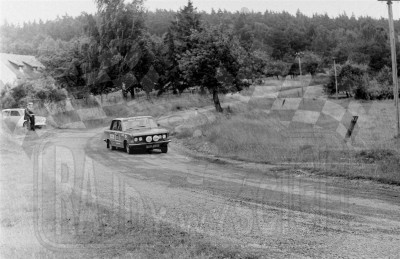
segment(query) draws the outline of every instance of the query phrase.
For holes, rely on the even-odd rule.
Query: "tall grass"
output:
[[[199,147],[205,142],[212,144],[218,155],[239,159],[252,161],[269,163],[284,162],[297,162],[308,161],[315,158],[322,152],[330,152],[329,155],[336,155],[345,145],[339,141],[335,136],[326,132],[313,129],[300,130],[295,128],[288,128],[278,120],[270,117],[268,114],[260,110],[249,109],[244,111],[239,111],[233,107],[233,115],[220,115],[216,121],[202,126],[203,137],[199,139],[191,139],[192,143]],[[243,107],[240,109],[247,109]],[[185,135],[190,136],[190,134]]]
[[[324,85],[328,83],[330,78],[328,74],[318,74],[314,75],[312,79],[310,84],[311,86],[316,85]]]
[[[126,221],[126,218],[100,206],[100,222],[103,222],[103,228],[98,229],[94,229],[88,224],[83,226],[83,231],[84,235],[79,235],[75,236],[79,244],[108,244],[107,248],[100,248],[94,251],[99,258],[112,258],[116,257],[133,258],[197,258],[201,259],[210,258],[261,258],[262,252],[240,247],[240,246],[222,241],[212,237],[192,231],[187,231],[168,223],[161,222],[154,220],[150,217],[145,220],[137,220],[135,219]],[[110,221],[110,214],[115,218]],[[120,224],[113,223],[120,222]]]
[[[400,185],[400,140],[396,139],[379,145],[370,145],[368,149],[358,149],[351,146],[352,140],[345,140],[334,132],[300,125],[288,126],[264,112],[253,107],[240,106],[232,108],[233,113],[220,115],[215,122],[209,123],[201,127],[203,137],[197,138],[190,138],[192,132],[184,132],[182,137],[190,137],[185,141],[191,146],[199,151],[223,157],[252,162],[257,162],[275,164],[288,164],[298,167],[311,169],[318,174],[346,177],[350,179],[365,179],[374,180],[384,183]]]

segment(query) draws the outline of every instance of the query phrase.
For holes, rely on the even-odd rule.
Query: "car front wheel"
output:
[[[161,152],[163,153],[167,153],[168,151],[168,146],[164,146],[166,147],[161,147]]]
[[[133,153],[133,149],[127,144],[125,144],[125,149],[128,154],[132,154]]]

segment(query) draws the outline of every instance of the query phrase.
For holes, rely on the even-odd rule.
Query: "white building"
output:
[[[34,56],[0,53],[0,91],[8,84],[11,88],[15,86],[19,80],[24,79],[28,79],[40,77],[42,71],[44,67]]]

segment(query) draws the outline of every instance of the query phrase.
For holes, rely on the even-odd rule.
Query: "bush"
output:
[[[67,91],[56,86],[54,78],[47,77],[43,78],[31,80],[27,80],[19,82],[17,86],[3,92],[1,96],[1,100],[2,108],[8,108],[25,106],[28,101],[37,101],[41,103],[50,102],[58,102],[67,99]]]
[[[385,67],[371,80],[370,76],[367,72],[367,67],[364,65],[359,65],[348,63],[342,66],[337,66],[337,72],[338,90],[347,92],[354,95],[356,99],[371,100],[379,100],[393,98],[393,91],[391,83],[391,73],[389,68]],[[331,69],[329,81],[325,86],[325,91],[329,94],[334,94],[336,91],[334,71]]]
[[[1,96],[1,106],[3,109],[6,108],[16,108],[18,106],[17,103],[13,97],[8,93],[7,93]]]
[[[380,100],[389,99],[393,98],[393,90],[392,86],[386,83],[384,84],[379,83],[378,80],[374,79],[370,81],[366,78],[365,77],[364,82],[364,83],[358,86],[355,92],[355,98],[357,99],[370,100]]]

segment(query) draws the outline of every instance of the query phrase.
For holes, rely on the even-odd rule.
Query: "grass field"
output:
[[[400,185],[400,140],[393,138],[396,132],[395,125],[395,108],[392,101],[366,102],[347,99],[327,99],[322,90],[322,86],[311,86],[304,89],[306,97],[301,99],[297,97],[302,88],[294,87],[288,87],[284,91],[279,85],[283,81],[271,80],[271,86],[252,87],[252,92],[248,91],[240,98],[236,96],[238,100],[245,96],[250,97],[241,104],[230,107],[230,112],[220,115],[218,119],[201,127],[202,137],[192,138],[192,131],[188,130],[182,133],[181,137],[187,137],[186,142],[189,146],[200,151],[219,156],[241,160],[275,164],[280,163],[290,163],[298,167],[309,167],[316,173],[328,175],[344,176],[351,179],[363,178]],[[344,136],[351,121],[353,114],[359,117],[351,138],[347,139]],[[341,120],[339,127],[337,120]]]

